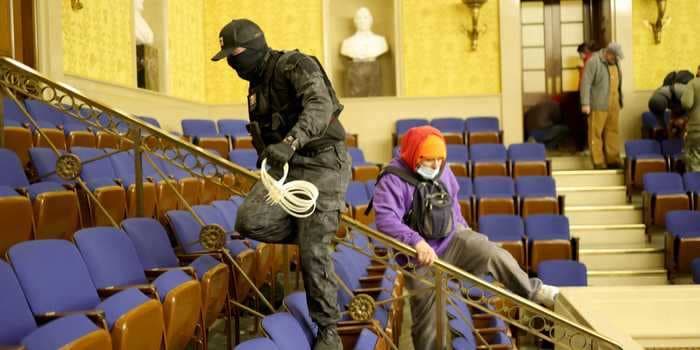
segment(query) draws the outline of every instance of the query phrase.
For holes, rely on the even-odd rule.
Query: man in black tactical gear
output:
[[[221,50],[211,59],[216,61],[226,58],[228,63],[241,78],[249,82],[248,102],[250,123],[249,128],[260,159],[266,159],[271,166],[270,173],[279,178],[283,164],[289,163],[288,180],[305,180],[314,184],[319,190],[315,213],[305,218],[290,217],[281,207],[266,203],[265,198],[267,192],[261,182],[256,183],[239,209],[236,222],[236,231],[249,238],[265,242],[289,244],[298,241],[305,289],[310,313],[318,328],[314,349],[343,349],[335,326],[339,316],[337,301],[337,287],[331,255],[331,241],[338,229],[341,210],[344,206],[344,195],[350,179],[350,161],[344,144],[345,132],[338,118],[343,107],[339,102],[327,76],[316,58],[296,51],[279,51],[268,48],[263,31],[252,21],[245,19],[236,19],[224,26],[219,35]]]

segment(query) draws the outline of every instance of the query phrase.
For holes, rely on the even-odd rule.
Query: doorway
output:
[[[577,47],[584,42],[593,43],[594,51],[605,45],[610,41],[610,13],[609,0],[521,0],[522,60],[522,84],[525,133],[524,139],[528,139],[528,111],[534,111],[533,107],[537,106],[537,114],[545,104],[548,111],[553,111],[558,106],[560,113],[550,112],[561,117],[557,122],[568,126],[570,133],[569,142],[563,148],[567,150],[582,150],[586,142],[586,120],[579,112],[579,78],[583,63],[577,52]]]

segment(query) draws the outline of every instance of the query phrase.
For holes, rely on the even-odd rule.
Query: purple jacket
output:
[[[376,214],[376,226],[378,230],[412,247],[423,239],[418,233],[403,223],[402,219],[411,206],[413,201],[414,187],[393,174],[385,174],[375,186],[373,204]],[[449,168],[445,166],[440,178],[445,185],[448,192],[452,196],[453,206],[453,221],[455,226],[447,237],[435,240],[426,241],[435,251],[438,256],[444,253],[458,225],[468,227],[467,223],[462,216],[458,198],[459,188],[456,178]],[[391,161],[389,165],[401,167],[407,169],[405,165],[398,157]]]

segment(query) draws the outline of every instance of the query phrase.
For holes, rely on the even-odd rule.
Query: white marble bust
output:
[[[135,34],[136,44],[139,45],[145,44],[148,45],[153,45],[154,35],[152,30],[149,25],[146,21],[142,14],[144,7],[144,0],[134,0],[134,18]]]
[[[362,7],[357,10],[354,19],[357,32],[352,36],[343,40],[341,47],[341,54],[350,58],[354,61],[367,62],[374,61],[378,57],[388,51],[388,46],[385,38],[372,32],[371,27],[373,23],[373,18],[368,8]]]

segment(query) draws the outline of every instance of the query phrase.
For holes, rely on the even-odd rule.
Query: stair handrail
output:
[[[78,90],[66,84],[53,81],[26,65],[7,57],[0,57],[0,86],[3,90],[12,91],[50,104],[67,112],[88,108],[94,112],[84,117],[76,113],[66,113],[74,118],[87,123],[99,130],[115,134],[117,123],[126,123],[129,131],[120,135],[153,154],[170,150],[176,152],[176,157],[165,157],[171,162],[193,174],[213,181],[220,185],[245,195],[259,178],[258,174],[187,142],[157,127],[147,123],[130,114],[87,97]],[[549,310],[507,290],[485,281],[450,264],[438,259],[431,267],[437,275],[443,276],[443,281],[456,280],[468,281],[476,288],[493,293],[491,297],[483,295],[477,300],[467,300],[472,303],[480,302],[493,307],[482,310],[500,317],[505,321],[538,337],[571,349],[622,349],[621,345],[614,340],[589,328],[571,321]],[[393,251],[393,256],[403,255],[408,259],[410,268],[410,258],[417,256],[415,249],[364,224],[344,214],[342,218],[343,223],[369,237],[382,243]],[[224,183],[224,171],[235,174],[233,187]],[[194,154],[194,164],[187,164],[186,158]],[[109,118],[107,126],[102,125],[98,118]],[[3,128],[4,119],[0,116],[0,129]],[[439,327],[438,332],[447,332],[443,327]],[[436,293],[442,289],[436,284]]]

